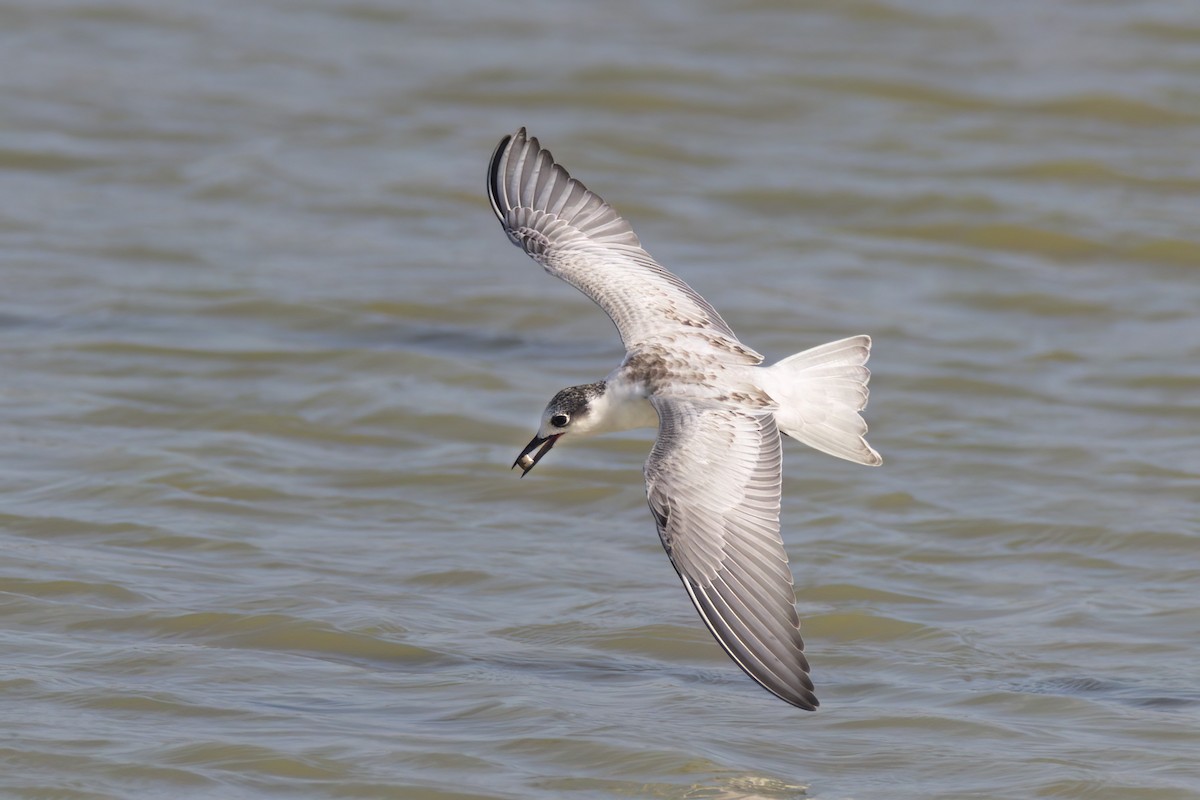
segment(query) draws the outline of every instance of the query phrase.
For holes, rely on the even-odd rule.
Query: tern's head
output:
[[[606,387],[604,382],[570,387],[558,392],[549,402],[543,412],[538,433],[523,450],[512,466],[520,466],[523,471],[522,477],[530,471],[560,438],[568,435],[579,436],[593,432],[601,422],[603,400]]]

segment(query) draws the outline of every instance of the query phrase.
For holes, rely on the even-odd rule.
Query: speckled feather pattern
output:
[[[812,350],[823,359],[813,367],[802,353],[792,358],[790,372],[775,374],[758,366],[764,357],[742,343],[710,304],[649,256],[627,222],[599,197],[574,179],[523,129],[501,141],[489,166],[488,191],[494,210],[510,239],[553,275],[575,286],[604,310],[615,323],[628,354],[604,382],[559,391],[547,408],[544,419],[561,410],[601,431],[605,425],[591,420],[588,412],[636,421],[633,404],[650,402],[658,418],[658,437],[644,468],[648,500],[663,545],[706,626],[736,663],[767,690],[802,709],[818,706],[803,649],[788,562],[780,534],[781,438],[777,415],[787,413],[791,430],[804,431],[809,444],[827,436],[826,451],[866,463],[873,452],[861,439],[857,410],[865,403],[866,357],[870,345],[837,343]],[[781,394],[810,368],[818,371],[808,385],[821,402],[848,404],[848,410],[814,405],[819,421],[790,412],[763,386],[770,372]],[[839,429],[825,430],[823,418],[851,431],[850,443],[841,440]]]

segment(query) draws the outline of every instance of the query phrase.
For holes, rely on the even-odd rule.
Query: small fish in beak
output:
[[[548,437],[541,437],[535,436],[514,462],[512,468],[521,467],[523,471],[521,478],[526,475],[554,445],[557,440],[563,434],[555,434]],[[534,455],[530,455],[535,449],[539,449]]]

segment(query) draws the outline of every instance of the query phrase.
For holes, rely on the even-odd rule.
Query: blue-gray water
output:
[[[1153,800],[1200,797],[1200,15],[1195,3],[1009,2],[450,3],[13,1],[0,5],[0,558],[0,796],[16,798],[967,798]],[[508,245],[483,196],[484,167],[497,139],[522,124],[631,221],[652,253],[711,300],[743,339],[772,359],[857,332],[874,335],[870,438],[886,465],[863,468],[788,445],[783,526],[822,709],[807,715],[758,690],[712,643],[660,549],[639,474],[651,431],[557,449],[524,481],[508,468],[555,389],[601,377],[621,358],[620,344],[603,314]]]

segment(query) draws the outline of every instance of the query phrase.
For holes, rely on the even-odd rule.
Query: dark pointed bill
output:
[[[528,473],[554,445],[556,441],[562,434],[555,434],[544,438],[535,436],[513,463],[513,469],[519,466],[523,469],[522,478]],[[531,456],[532,452],[540,447],[537,453]]]

